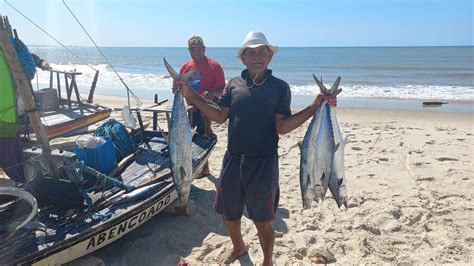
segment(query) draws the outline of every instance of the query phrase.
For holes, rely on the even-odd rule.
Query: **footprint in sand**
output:
[[[433,177],[423,177],[425,178],[421,178],[415,179],[418,181],[433,181],[436,179]]]
[[[435,144],[435,141],[434,140],[430,140],[430,141],[425,142],[425,144],[431,145]]]
[[[421,213],[416,213],[412,215],[409,217],[407,222],[405,223],[409,226],[411,226],[419,222],[419,220],[420,222],[423,216],[423,213],[419,212]]]
[[[355,146],[356,147],[351,147],[351,149],[358,151],[362,150],[362,148]]]
[[[448,157],[439,157],[437,158],[436,159],[436,160],[441,161],[459,161],[459,159]]]
[[[377,235],[381,235],[381,231],[377,228],[376,227],[364,224],[362,224],[358,226],[354,229],[362,229],[372,233],[372,234]]]

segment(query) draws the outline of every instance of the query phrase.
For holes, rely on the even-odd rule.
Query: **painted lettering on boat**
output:
[[[90,238],[87,245],[86,250],[98,247],[106,242],[108,242],[114,238],[126,233],[132,230],[137,226],[143,223],[148,219],[153,216],[160,211],[163,207],[169,205],[171,198],[171,194],[168,195],[155,204],[130,218],[115,226],[101,233]]]

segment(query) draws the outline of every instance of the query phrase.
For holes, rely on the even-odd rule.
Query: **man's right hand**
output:
[[[172,86],[173,94],[174,94],[179,91],[182,91],[184,97],[189,97],[192,92],[191,90],[192,90],[189,86],[187,81],[181,80],[174,80],[173,83],[173,88]]]

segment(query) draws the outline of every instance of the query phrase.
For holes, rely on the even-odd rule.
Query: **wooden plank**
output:
[[[82,75],[82,72],[70,71],[57,70],[49,69],[51,70],[47,70],[45,71],[49,71],[51,72],[64,74],[77,75]]]
[[[67,99],[69,108],[71,108],[71,95],[72,89],[69,84],[68,77],[67,75],[64,75],[65,81],[65,86],[67,94]]]
[[[153,130],[157,130],[157,125],[158,127],[157,120],[158,122],[157,117],[157,113],[153,112],[153,116],[152,120],[153,124]],[[154,103],[157,104],[158,102],[158,94],[155,94],[154,97]]]
[[[56,75],[57,79],[57,83],[58,97],[59,101],[61,101],[61,91],[60,80],[60,76],[58,72]]]
[[[13,36],[12,29],[8,19],[8,16],[5,16],[3,17],[4,21],[5,29],[9,38],[11,39]]]
[[[80,97],[80,93],[79,93],[76,81],[74,74],[71,79],[71,86],[74,90],[76,97],[77,103],[78,103],[81,114],[83,114],[82,102],[81,101]]]

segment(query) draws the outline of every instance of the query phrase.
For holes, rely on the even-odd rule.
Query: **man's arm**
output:
[[[223,94],[223,89],[225,88],[221,87],[223,88],[217,88],[211,89],[207,91],[205,91],[201,94],[206,100],[213,101],[214,98],[219,97]]]
[[[311,105],[304,109],[299,112],[292,115],[288,116],[277,114],[275,115],[275,119],[276,129],[278,134],[284,134],[288,133],[292,131],[301,125],[311,117],[316,111],[318,107],[319,107],[323,100],[327,100],[331,106],[336,106],[337,100],[336,102],[336,97],[322,94],[319,94]]]
[[[192,89],[189,86],[187,81],[174,81],[173,86],[173,92],[180,90],[182,90],[183,95],[186,99],[188,103],[199,109],[205,116],[218,123],[222,123],[227,120],[230,112],[230,109],[226,107],[222,107],[216,104],[211,101],[207,100]]]

